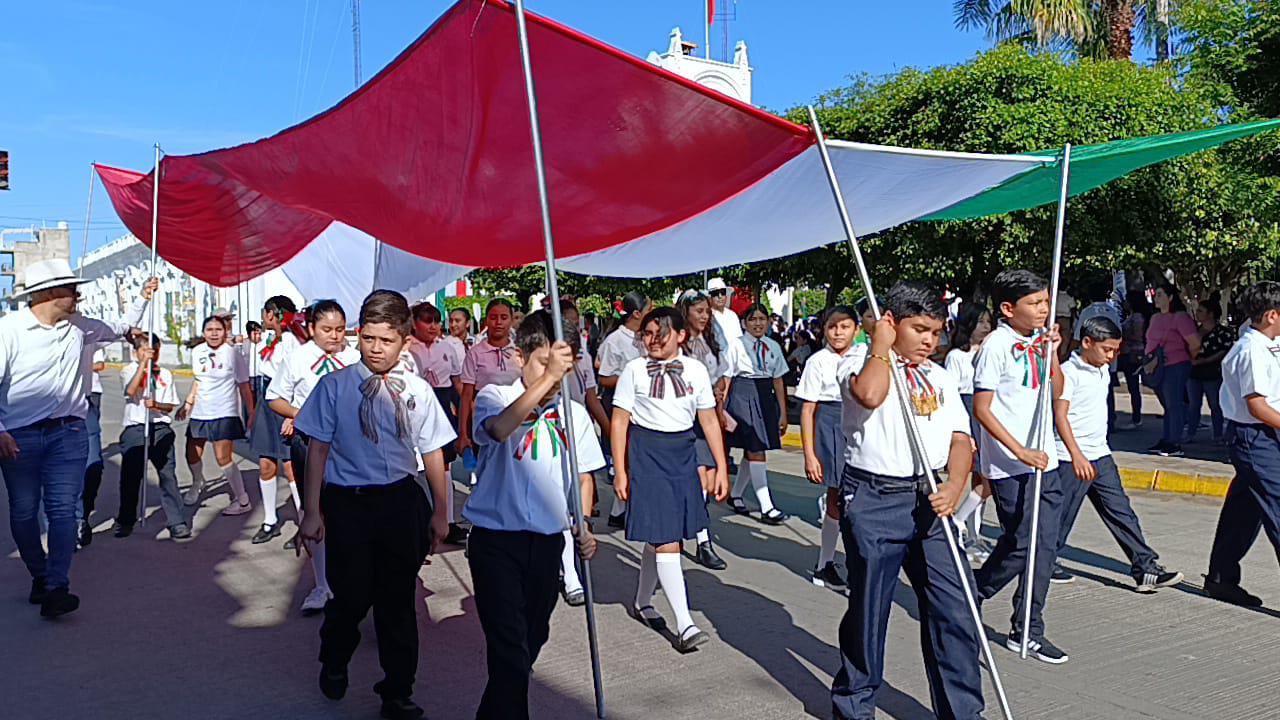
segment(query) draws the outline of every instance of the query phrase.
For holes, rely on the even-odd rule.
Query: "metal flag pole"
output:
[[[810,105],[808,111],[820,154],[848,242],[873,314],[878,322],[882,315],[864,258],[827,149],[824,136],[814,108]],[[969,609],[1004,717],[1008,720],[1014,720],[1007,697],[991,650],[969,578],[971,571],[960,550],[952,523],[943,519],[942,525]],[[906,385],[901,369],[895,365],[891,370],[891,376],[907,428],[914,458],[927,478],[931,492],[937,492],[937,486],[915,416],[907,398]]]
[[[1042,483],[1044,471],[1037,468],[1034,473],[1030,536],[1023,588],[1022,628],[1020,650],[1021,659],[1026,659],[1029,653],[1031,609],[1035,575],[1035,559],[1037,550]],[[1050,284],[1050,309],[1046,330],[1051,329],[1056,319],[1056,315],[1069,189],[1071,146],[1068,142],[1064,147],[1061,160],[1060,195],[1057,212]],[[1052,342],[1045,342],[1043,346],[1045,355],[1036,413],[1036,424],[1032,431],[1036,449],[1046,451],[1052,419],[1051,366],[1055,349]]]
[[[535,87],[531,64],[524,4],[523,0],[515,0],[515,9],[521,58],[528,104],[530,126],[542,221],[542,231],[545,245],[547,285],[551,299],[550,305],[556,341],[564,342],[564,336],[555,260],[555,251]],[[567,439],[565,446],[571,476],[568,480],[568,505],[574,527],[580,532],[585,528],[582,514],[578,466],[570,390],[570,379],[567,374],[561,381],[562,412],[558,421]],[[589,647],[591,660],[597,719],[606,717],[594,604],[593,586],[589,561],[580,557]]]
[[[93,199],[96,175],[95,164],[90,162],[90,177],[85,222],[82,237],[82,249],[79,260],[78,277],[84,278],[84,259],[87,254],[87,247],[89,240],[90,223],[92,216],[92,211]]]
[[[159,363],[159,356],[151,360],[152,366],[146,368],[147,385],[144,391],[144,435],[142,475],[140,485],[138,515],[138,525],[145,527],[146,521],[147,487],[150,462],[150,443],[152,432],[151,410],[146,406],[146,402],[153,399],[156,379],[153,370]],[[158,217],[159,213],[158,208],[161,171],[161,148],[157,142],[154,147],[153,207],[152,217],[149,278],[157,278]],[[159,301],[159,287],[151,297],[148,313],[148,328],[145,346],[154,349],[153,339],[155,335],[156,307]]]

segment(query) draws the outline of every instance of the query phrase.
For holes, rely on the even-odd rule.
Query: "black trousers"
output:
[[[415,593],[420,567],[428,549],[429,505],[422,490],[411,476],[390,485],[351,488],[325,484],[321,496],[321,507],[325,518],[328,580],[335,597],[327,603],[321,631],[320,661],[326,665],[346,667],[360,641],[359,625],[372,607],[380,663],[386,677],[374,689],[385,698],[409,698],[412,694],[418,660]]]
[[[528,718],[528,686],[531,669],[548,637],[550,616],[555,608],[561,555],[564,545],[563,534],[547,535],[530,532],[496,531],[474,527],[469,538],[468,552],[478,616],[485,635],[488,679],[476,717],[480,720],[524,720]]]
[[[1215,582],[1238,585],[1241,581],[1241,561],[1255,542],[1261,530],[1265,530],[1274,547],[1278,559],[1280,559],[1280,439],[1274,429],[1253,425],[1230,423],[1227,431],[1230,455],[1236,474],[1229,487],[1222,509],[1210,556],[1208,579]]]

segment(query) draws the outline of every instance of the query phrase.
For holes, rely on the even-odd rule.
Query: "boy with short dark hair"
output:
[[[1249,318],[1250,326],[1227,354],[1222,363],[1223,381],[1220,396],[1223,413],[1229,423],[1227,434],[1231,460],[1236,472],[1223,505],[1211,555],[1205,590],[1208,595],[1223,601],[1249,607],[1262,606],[1262,600],[1240,588],[1241,571],[1240,561],[1248,551],[1262,527],[1280,556],[1280,385],[1280,289],[1280,282],[1260,282],[1248,289],[1240,302]]]
[[[856,345],[841,359],[836,375],[842,394],[842,425],[848,442],[840,490],[843,500],[841,524],[849,570],[849,604],[840,626],[841,667],[832,685],[833,716],[843,720],[875,717],[875,694],[883,681],[884,639],[899,574],[904,568],[919,601],[922,647],[935,715],[945,720],[980,719],[984,704],[979,668],[980,640],[961,584],[974,582],[967,565],[960,576],[942,525],[953,514],[968,489],[968,475],[972,462],[969,419],[952,374],[931,361],[947,318],[946,306],[935,289],[916,283],[898,283],[884,296],[885,317],[869,329],[869,345]],[[928,468],[915,457],[901,401],[891,373],[901,368]],[[927,475],[946,469],[949,479],[930,495]]]
[[[476,607],[486,640],[488,679],[476,718],[528,718],[528,676],[549,633],[549,620],[556,603],[565,532],[569,527],[568,482],[579,482],[581,499],[590,498],[591,473],[606,466],[585,406],[569,399],[575,439],[570,447],[557,424],[565,398],[560,397],[561,379],[574,368],[576,353],[568,342],[555,342],[553,319],[545,309],[529,314],[514,332],[521,375],[512,385],[489,384],[476,394],[472,436],[478,448],[477,482],[462,515],[473,525],[468,542],[468,559],[473,579]],[[587,527],[581,527],[577,537],[579,555],[588,559],[595,553],[596,541]],[[568,459],[563,454],[571,450],[577,455],[579,478],[568,478]],[[577,340],[576,328],[564,326],[564,337]]]
[[[1049,664],[1065,663],[1069,656],[1044,638],[1043,610],[1059,539],[1059,525],[1063,495],[1059,479],[1057,454],[1046,452],[1052,437],[1052,406],[1041,407],[1041,384],[1045,378],[1044,363],[1049,361],[1053,398],[1060,394],[1062,377],[1054,347],[1060,340],[1056,326],[1050,330],[1046,325],[1050,318],[1048,282],[1028,270],[1006,270],[996,276],[993,289],[993,307],[999,323],[983,343],[975,363],[974,414],[980,425],[978,442],[979,466],[976,472],[990,480],[1003,533],[989,558],[976,573],[979,595],[987,600],[1016,579],[1011,626],[1005,646],[1012,650],[1020,649],[1023,631],[1029,633],[1028,653]],[[1031,589],[1025,587],[1025,571],[1030,543],[1035,471],[1042,471],[1035,572]],[[1023,628],[1023,596],[1030,591],[1031,627]]]
[[[1119,352],[1122,332],[1118,324],[1105,315],[1095,314],[1077,324],[1080,346],[1062,367],[1063,385],[1061,396],[1055,403],[1055,419],[1058,436],[1056,451],[1061,464],[1059,474],[1064,496],[1057,551],[1061,554],[1086,495],[1129,560],[1137,592],[1151,594],[1159,588],[1175,585],[1183,579],[1182,573],[1167,571],[1157,563],[1158,556],[1145,541],[1138,519],[1125,492],[1107,441],[1108,413],[1107,397],[1111,394],[1110,366]],[[1058,566],[1054,566],[1054,582],[1068,582],[1073,578]]]

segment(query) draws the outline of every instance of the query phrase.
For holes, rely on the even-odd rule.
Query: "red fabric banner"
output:
[[[519,266],[544,259],[531,141],[513,6],[503,0],[461,0],[383,71],[331,110],[263,141],[198,155],[164,157],[160,193],[160,255],[190,274],[216,285],[232,285],[285,263],[334,220],[353,226],[390,245],[437,261],[468,266]],[[568,256],[610,247],[680,223],[752,185],[812,144],[811,131],[702,87],[549,20],[529,14],[530,44],[540,111],[557,253]],[[152,177],[100,166],[99,173],[122,220],[137,237],[150,244]]]

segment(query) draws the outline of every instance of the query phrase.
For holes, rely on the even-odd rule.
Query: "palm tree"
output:
[[[1070,49],[1080,56],[1132,61],[1135,33],[1146,44],[1154,45],[1157,62],[1169,59],[1170,18],[1173,0],[954,0],[953,7],[956,25],[962,29],[985,28],[992,39],[998,42],[1020,42],[1042,48]]]

